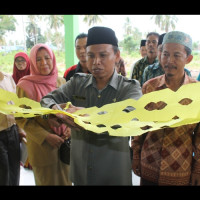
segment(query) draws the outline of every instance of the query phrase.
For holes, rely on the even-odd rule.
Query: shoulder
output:
[[[142,58],[137,61],[136,62],[134,66],[136,66],[140,64],[141,63],[143,63],[145,58]]]
[[[119,76],[121,80],[122,79],[123,82],[131,83],[136,84],[138,81],[135,79],[130,79],[126,77],[119,75],[118,78]]]
[[[147,65],[147,67],[145,67],[144,71],[145,73],[153,71],[159,68],[160,68],[159,65],[159,63],[153,63],[155,64]]]
[[[135,63],[133,71],[139,70],[141,66],[142,66],[146,64],[146,57],[143,58],[139,60]]]
[[[86,79],[91,77],[92,75],[93,74],[80,73],[76,73],[75,75],[74,73],[74,78],[75,78],[78,79],[76,78]]]
[[[67,81],[67,84],[81,86],[79,85],[83,86],[83,85],[88,83],[88,81],[91,81],[92,74],[80,73],[76,73],[72,76],[74,77],[71,77],[69,81]]]
[[[186,74],[185,77],[185,79],[187,79],[189,83],[195,83],[199,81],[195,79]]]
[[[119,83],[117,84],[121,85],[122,89],[124,87],[137,88],[141,88],[140,85],[139,81],[135,79],[130,79],[126,77],[119,75],[118,77]]]
[[[156,63],[153,64],[149,65],[145,68],[147,68],[149,70],[153,69],[155,67]]]
[[[4,72],[0,72],[0,79],[4,79],[4,78],[8,79],[13,80],[13,79],[12,75],[9,74]]]
[[[67,69],[66,70],[64,73],[64,77],[68,76],[67,75],[70,71],[74,71],[76,69],[77,65],[77,64],[70,67]]]
[[[68,71],[75,70],[77,66],[77,64],[76,64],[72,66],[65,70]]]
[[[159,83],[163,77],[163,75],[159,76],[158,76],[149,80],[145,83],[144,84],[144,85],[153,84]]]

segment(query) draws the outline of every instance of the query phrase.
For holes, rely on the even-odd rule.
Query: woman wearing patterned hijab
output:
[[[63,125],[57,128],[50,127],[42,117],[36,117],[33,119],[24,119],[18,121],[19,126],[25,130],[26,132],[28,155],[29,161],[33,169],[36,185],[71,185],[71,182],[68,177],[69,165],[65,164],[61,162],[58,156],[58,150],[61,144],[63,143],[67,133],[69,131],[67,127]],[[43,44],[37,44],[31,49],[30,56],[30,75],[22,78],[17,85],[17,93],[19,97],[27,97],[33,100],[40,102],[41,98],[50,92],[54,90],[66,82],[64,78],[58,77],[58,71],[56,65],[56,61],[55,56],[53,52],[47,45]]]
[[[30,73],[30,63],[29,58],[27,54],[23,52],[20,52],[16,54],[14,58],[13,72],[12,76],[16,84],[18,83],[19,79],[26,75],[29,75]]]

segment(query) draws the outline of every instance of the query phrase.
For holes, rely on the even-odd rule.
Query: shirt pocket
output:
[[[73,95],[72,97],[73,101],[73,105],[75,106],[82,107],[86,107],[86,97],[77,95]]]

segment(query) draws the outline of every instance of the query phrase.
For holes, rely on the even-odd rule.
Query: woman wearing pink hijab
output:
[[[64,139],[69,131],[69,129],[64,125],[57,128],[50,127],[47,123],[47,121],[41,117],[34,117],[36,118],[19,120],[17,122],[19,126],[25,130],[26,134],[28,154],[28,158],[33,170],[35,179],[36,185],[71,185],[71,181],[69,179],[69,165],[62,163],[58,156],[58,150],[60,146],[64,141]],[[47,45],[43,44],[37,44],[30,50],[30,75],[22,77],[17,85],[17,93],[19,97],[26,97],[36,101],[40,102],[41,98],[50,92],[54,90],[66,82],[64,78],[58,76],[58,71],[56,65],[56,61],[55,56],[53,52]]]
[[[18,83],[19,79],[26,75],[29,75],[30,73],[30,63],[29,58],[27,54],[23,52],[18,52],[20,53],[15,54],[14,61],[13,69],[13,73],[12,76],[16,84]]]

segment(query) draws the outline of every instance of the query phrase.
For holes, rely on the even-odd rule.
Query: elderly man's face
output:
[[[109,79],[113,73],[114,72],[115,64],[116,63],[118,63],[120,58],[120,54],[119,50],[115,55],[112,45],[108,44],[98,44],[96,45],[92,45],[87,47],[86,52],[86,57],[88,70],[92,73],[95,78],[99,79],[106,78],[104,79]]]
[[[187,54],[183,45],[175,43],[168,43],[163,45],[163,49],[161,55],[161,64],[165,72],[166,76],[171,77],[178,74],[183,75],[185,65],[192,61],[193,56],[191,55],[187,56]]]

